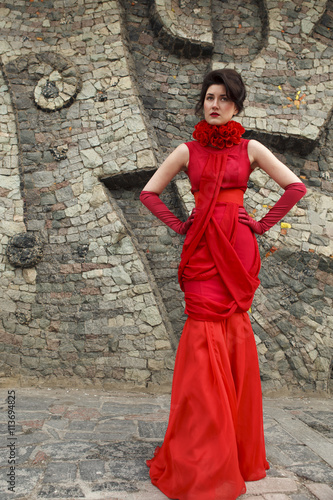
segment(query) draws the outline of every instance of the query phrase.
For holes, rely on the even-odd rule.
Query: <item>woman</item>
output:
[[[179,282],[185,296],[187,318],[177,352],[174,373],[169,422],[163,445],[156,450],[154,458],[148,461],[152,483],[170,498],[182,500],[233,500],[246,491],[245,482],[263,479],[269,466],[266,460],[263,428],[261,387],[256,346],[248,314],[259,279],[260,259],[255,234],[262,234],[279,221],[306,192],[305,184],[264,146],[257,141],[242,139],[243,127],[231,119],[242,110],[246,92],[241,76],[235,70],[225,69],[211,72],[205,77],[196,111],[204,110],[204,118],[195,128],[194,141],[180,145],[165,161],[146,185],[139,198],[149,210],[178,233],[186,235],[179,268]],[[256,221],[249,216],[243,207],[243,197],[251,171],[258,165],[285,190],[281,198],[262,220]],[[183,223],[169,211],[158,196],[181,169],[186,172],[191,182],[196,207],[187,221]]]

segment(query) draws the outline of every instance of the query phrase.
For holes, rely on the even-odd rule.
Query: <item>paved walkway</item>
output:
[[[166,428],[169,408],[169,396],[138,393],[105,392],[79,389],[15,389],[15,399],[7,400],[7,390],[1,388],[0,439],[0,500],[12,499],[31,500],[55,499],[120,500],[162,500],[167,498],[150,484],[145,459],[152,456],[155,446],[161,442]],[[240,498],[247,500],[333,500],[333,424],[332,420],[333,400],[304,398],[265,399],[264,405],[267,451],[271,469],[264,480],[247,484],[248,493]],[[8,419],[16,423],[8,428]],[[11,479],[14,491],[8,491]]]

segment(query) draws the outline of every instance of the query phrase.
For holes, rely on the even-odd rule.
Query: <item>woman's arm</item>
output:
[[[298,177],[285,165],[281,162],[264,146],[257,141],[251,140],[248,145],[248,153],[251,165],[258,166],[261,168],[285,190],[285,192],[278,201],[260,221],[256,221],[249,216],[242,206],[239,210],[239,222],[248,225],[256,234],[262,234],[272,227],[287,214],[290,210],[306,193],[306,187]]]
[[[186,170],[189,160],[189,151],[186,145],[182,144],[174,150],[155,173],[145,186],[140,195],[141,202],[158,218],[176,232],[180,234],[186,234],[194,219],[194,210],[186,222],[180,221],[166,206],[160,199],[159,196],[165,188],[177,174],[182,170]]]
[[[173,151],[161,165],[145,186],[142,191],[147,191],[154,192],[159,195],[171,181],[179,172],[183,170],[187,170],[189,159],[189,149],[185,144],[181,144]]]

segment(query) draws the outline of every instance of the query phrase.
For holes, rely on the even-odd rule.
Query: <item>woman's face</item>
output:
[[[204,104],[204,115],[205,119],[209,124],[214,125],[222,125],[227,123],[234,115],[238,113],[238,111],[235,103],[228,98],[226,94],[226,87],[222,84],[214,84],[209,87],[206,93]]]

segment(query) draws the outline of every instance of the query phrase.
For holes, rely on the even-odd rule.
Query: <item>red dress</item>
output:
[[[152,483],[171,499],[184,500],[234,500],[246,491],[245,482],[264,478],[269,467],[266,460],[263,428],[261,387],[257,352],[253,332],[247,312],[259,283],[260,260],[256,238],[248,226],[238,223],[238,212],[251,170],[247,152],[247,140],[242,139],[240,144],[222,150],[202,146],[196,141],[187,143],[190,153],[188,174],[196,200],[196,217],[185,238],[179,269],[179,283],[185,294],[187,318],[178,347],[174,371],[169,422],[163,445],[155,451],[155,457],[148,461]]]

